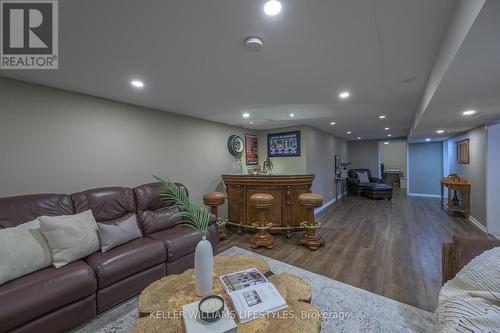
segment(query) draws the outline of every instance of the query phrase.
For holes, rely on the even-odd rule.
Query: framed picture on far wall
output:
[[[246,165],[257,165],[258,163],[258,137],[254,135],[250,134],[245,134],[245,149],[246,161]]]
[[[469,139],[467,139],[460,141],[456,142],[456,155],[457,163],[462,164],[469,164]]]
[[[300,131],[292,131],[294,132],[273,133],[267,135],[268,153],[268,157],[286,157],[299,156],[301,155],[300,138]]]

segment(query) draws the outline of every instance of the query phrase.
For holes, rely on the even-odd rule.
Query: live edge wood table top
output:
[[[273,195],[273,202],[272,206],[269,210],[269,219],[272,224],[270,231],[275,232],[279,231],[284,232],[289,236],[291,231],[302,230],[301,223],[306,219],[304,207],[299,204],[298,199],[300,194],[311,192],[311,187],[315,177],[315,174],[274,174],[270,175],[250,174],[223,174],[222,178],[225,184],[226,188],[228,208],[228,220],[227,225],[241,231],[246,229],[255,230],[253,226],[258,220],[258,212],[250,204],[250,197],[254,194],[261,193]]]
[[[167,333],[174,332],[179,333],[184,332],[183,320],[181,316],[183,305],[203,299],[195,294],[194,269],[190,269],[181,274],[167,276],[151,284],[141,293],[138,308],[140,317],[134,324],[131,330],[132,333]],[[236,317],[235,319],[238,333],[263,333],[267,332],[306,333],[316,333],[320,331],[320,315],[318,309],[310,304],[311,296],[311,288],[307,283],[298,277],[287,273],[272,275],[268,278],[275,286],[287,302],[289,307],[274,314],[259,318],[241,325]],[[255,267],[262,273],[266,273],[271,270],[265,261],[255,257],[242,255],[233,256],[215,256],[214,261],[214,280],[212,294],[222,295],[230,311],[234,311],[231,301],[225,292],[219,280],[219,276],[225,274]]]

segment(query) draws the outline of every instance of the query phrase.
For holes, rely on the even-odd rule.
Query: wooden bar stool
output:
[[[259,210],[258,219],[258,223],[254,223],[253,227],[257,229],[257,233],[256,233],[251,237],[250,242],[252,248],[256,248],[260,246],[263,246],[269,249],[273,248],[273,239],[272,235],[267,230],[272,226],[272,222],[267,222],[267,212],[272,205],[273,200],[273,196],[268,194],[259,193],[251,196],[250,199],[250,205],[255,208]]]
[[[301,227],[305,227],[305,231],[299,239],[297,244],[308,246],[312,250],[317,250],[321,246],[325,244],[325,240],[315,232],[320,226],[320,224],[315,222],[314,212],[314,208],[320,207],[323,203],[323,199],[320,195],[313,193],[304,193],[299,196],[298,200],[300,205],[306,208],[306,218],[307,220],[301,223]]]
[[[219,222],[218,213],[218,206],[222,205],[225,201],[225,197],[224,193],[218,192],[207,192],[203,197],[203,201],[205,205],[210,207],[211,209],[211,213],[216,216],[217,220],[217,222]],[[228,236],[225,231],[224,226],[219,225],[219,236],[221,240],[224,240],[228,238]]]

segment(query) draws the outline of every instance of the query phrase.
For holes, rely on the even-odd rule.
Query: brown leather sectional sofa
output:
[[[105,253],[97,252],[87,257],[57,269],[53,267],[40,270],[6,283],[0,286],[0,332],[65,332],[93,318],[98,314],[137,294],[152,282],[170,274],[180,273],[194,265],[194,251],[200,236],[190,229],[176,226],[177,219],[171,218],[178,208],[163,201],[158,195],[161,191],[159,184],[153,183],[133,188],[116,187],[93,189],[69,195],[65,194],[45,194],[0,198],[0,228],[12,227],[32,220],[43,215],[47,216],[68,215],[91,209],[97,221],[103,223],[113,223],[136,214],[143,237],[114,248]],[[209,228],[209,237],[215,252],[219,241],[217,225],[212,223]]]

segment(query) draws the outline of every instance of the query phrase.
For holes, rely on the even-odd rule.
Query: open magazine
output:
[[[242,324],[262,316],[270,312],[278,311],[287,307],[286,302],[276,288],[255,268],[245,270],[220,276],[220,281],[231,299],[237,315]]]

